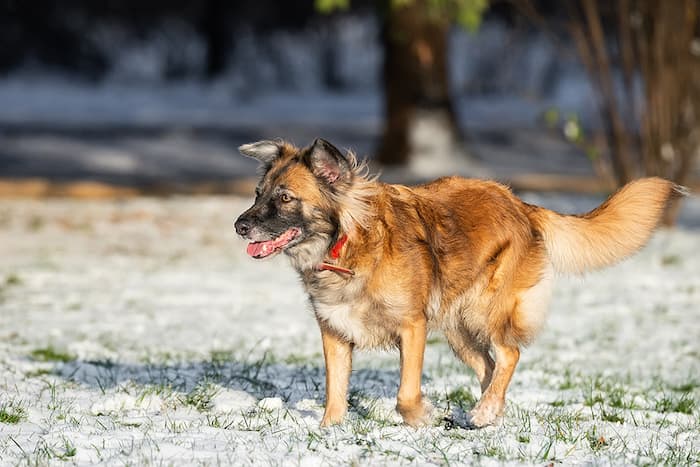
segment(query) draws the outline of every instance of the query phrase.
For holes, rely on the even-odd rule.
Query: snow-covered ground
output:
[[[220,197],[81,202],[68,200],[0,200],[0,464],[231,464],[242,465],[545,464],[698,464],[700,455],[700,230],[661,230],[638,256],[609,270],[579,278],[559,279],[546,328],[537,342],[525,350],[509,392],[508,410],[502,426],[469,431],[437,420],[433,427],[415,430],[402,425],[393,410],[398,379],[398,356],[394,353],[358,354],[351,382],[351,408],[346,424],[328,429],[318,428],[323,402],[324,377],[319,334],[298,281],[283,257],[258,263],[246,257],[244,243],[233,234],[232,222],[250,200]],[[428,342],[423,389],[440,412],[447,414],[470,408],[479,389],[473,374],[454,358],[442,337],[435,335]],[[531,196],[527,199],[557,205],[558,200]]]

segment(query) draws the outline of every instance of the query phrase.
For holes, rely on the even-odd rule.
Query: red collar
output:
[[[332,259],[338,259],[340,255],[340,252],[347,241],[349,237],[345,234],[343,234],[331,249],[330,251],[330,255]]]
[[[329,252],[331,259],[330,261],[335,261],[340,257],[340,253],[343,247],[348,240],[348,236],[344,233],[333,246]],[[327,261],[324,261],[315,268],[320,271],[325,270],[352,275],[355,274],[353,270],[345,268],[331,264]]]

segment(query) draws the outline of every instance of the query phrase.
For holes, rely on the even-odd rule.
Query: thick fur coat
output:
[[[235,222],[238,233],[251,241],[247,252],[257,259],[284,251],[303,280],[321,331],[326,365],[326,409],[322,425],[341,422],[347,409],[347,392],[353,349],[399,347],[401,356],[401,379],[396,406],[406,423],[415,426],[431,422],[431,407],[421,394],[420,384],[426,335],[431,329],[443,332],[456,355],[474,370],[482,387],[482,397],[468,416],[475,427],[492,424],[503,414],[506,390],[519,358],[520,348],[533,340],[544,324],[555,273],[579,273],[609,265],[634,253],[647,242],[671,197],[681,193],[676,185],[660,178],[640,179],[623,187],[593,212],[580,216],[563,215],[521,201],[506,187],[494,182],[451,177],[414,187],[381,183],[370,177],[352,154],[343,154],[326,141],[316,140],[312,146],[301,150],[281,141],[264,141],[240,147],[242,153],[262,161],[264,173],[256,191],[256,203]]]

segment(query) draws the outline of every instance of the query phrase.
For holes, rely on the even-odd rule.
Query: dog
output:
[[[640,249],[650,237],[670,199],[683,193],[681,187],[661,178],[643,178],[627,184],[596,209],[584,215],[565,215],[523,202],[506,187],[494,182],[448,176],[420,186],[387,185],[368,175],[367,166],[350,153],[345,154],[321,138],[307,148],[299,149],[283,141],[262,141],[241,146],[239,151],[261,162],[264,174],[256,188],[254,204],[235,221],[235,231],[250,242],[246,253],[259,260],[283,252],[300,275],[321,332],[326,372],[326,404],[321,426],[341,423],[347,411],[347,393],[354,349],[398,348],[400,353],[400,380],[396,408],[406,424],[416,427],[432,423],[432,406],[421,394],[421,379],[427,332],[442,331],[457,357],[474,370],[481,387],[481,398],[467,416],[474,428],[495,424],[504,414],[505,396],[523,346],[529,345],[543,326],[556,273],[580,273],[613,264]]]

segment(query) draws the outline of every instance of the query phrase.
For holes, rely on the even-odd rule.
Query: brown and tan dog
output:
[[[577,273],[606,266],[634,253],[647,242],[670,198],[681,193],[680,187],[660,178],[641,179],[626,185],[598,208],[582,216],[563,215],[522,202],[505,187],[495,182],[449,177],[416,187],[383,184],[369,177],[352,154],[343,154],[329,143],[318,138],[312,146],[301,150],[281,141],[263,141],[239,147],[241,152],[264,163],[264,174],[258,186],[254,205],[239,217],[235,224],[237,233],[251,241],[247,250],[253,258],[263,258],[284,251],[302,278],[321,331],[326,367],[326,405],[322,426],[342,422],[347,409],[347,394],[353,348],[399,347],[401,370],[397,409],[407,424],[417,426],[431,422],[431,405],[421,395],[421,377],[426,336],[430,330],[442,330],[456,355],[474,370],[481,384],[482,396],[469,415],[472,425],[479,427],[492,424],[503,414],[506,391],[520,355],[520,347],[531,342],[544,324],[555,272]]]

